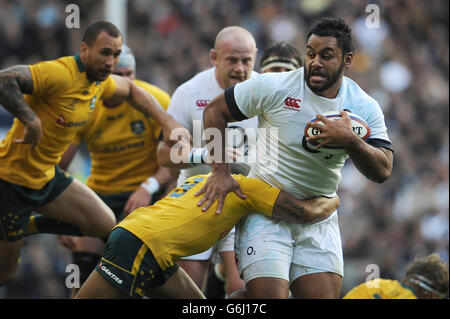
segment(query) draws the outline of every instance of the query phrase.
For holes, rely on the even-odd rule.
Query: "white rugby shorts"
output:
[[[267,277],[281,278],[291,283],[299,277],[306,274],[324,272],[332,272],[343,276],[343,254],[337,212],[335,212],[326,219],[313,225],[290,224],[274,218],[270,218],[258,213],[251,213],[242,219],[236,226],[235,243],[235,251],[238,263],[238,269],[241,277],[246,283],[254,278]]]

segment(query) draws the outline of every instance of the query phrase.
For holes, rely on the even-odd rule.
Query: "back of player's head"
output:
[[[307,42],[311,35],[323,36],[321,37],[330,36],[336,38],[339,47],[342,51],[343,56],[348,53],[354,51],[351,27],[341,18],[328,17],[324,17],[315,23],[309,32],[306,38]]]
[[[97,38],[100,34],[100,33],[105,32],[110,36],[114,38],[121,37],[123,38],[121,33],[119,29],[113,24],[109,22],[105,21],[97,21],[88,27],[84,34],[82,41],[91,46],[94,44]]]
[[[123,44],[121,53],[119,57],[119,61],[115,67],[115,69],[125,68],[132,67],[134,71],[136,67],[136,65],[135,58],[132,51],[131,50],[127,45]]]
[[[286,42],[279,42],[269,47],[264,51],[260,64],[261,72],[264,73],[265,71],[274,67],[280,67],[285,68],[289,70],[294,70],[299,68],[302,64],[302,59],[297,49],[292,45]]]
[[[405,279],[413,283],[422,289],[424,294],[428,293],[432,293],[442,298],[448,298],[449,294],[449,272],[448,265],[440,258],[438,254],[435,253],[423,258],[417,258],[407,267]]]

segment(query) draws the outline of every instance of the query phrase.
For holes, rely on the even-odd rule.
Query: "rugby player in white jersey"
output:
[[[204,128],[218,128],[223,133],[227,122],[258,116],[259,128],[278,130],[270,137],[277,140],[277,146],[262,154],[258,154],[256,164],[252,166],[249,176],[261,179],[302,199],[320,195],[331,196],[335,194],[341,177],[341,170],[348,155],[363,175],[374,182],[382,183],[391,175],[393,162],[392,145],[388,136],[382,111],[378,103],[350,79],[344,76],[345,70],[349,68],[353,59],[353,49],[351,31],[343,19],[323,18],[313,26],[307,37],[304,67],[291,72],[261,74],[254,78],[231,87],[209,104],[204,113]],[[239,271],[244,280],[248,298],[288,298],[290,289],[294,298],[339,298],[343,273],[343,257],[337,211],[328,218],[316,224],[305,226],[298,226],[252,214],[242,219],[236,227],[236,250]],[[207,210],[217,199],[217,213],[221,212],[226,194],[232,192],[245,199],[238,185],[231,176],[228,165],[223,158],[212,164],[212,174],[202,189],[196,194],[199,198],[198,205]],[[306,124],[321,129],[322,133],[310,139],[315,140],[324,138],[328,143],[342,146],[347,154],[337,155],[309,149],[303,134]],[[370,127],[371,134],[367,143],[353,133],[347,112],[342,110],[348,110],[364,118]],[[320,115],[326,111],[341,111],[342,120],[331,121]],[[317,115],[324,125],[307,123]],[[260,131],[258,139],[262,140]]]
[[[213,67],[198,74],[178,87],[171,98],[168,112],[193,134],[193,144],[187,154],[191,154],[190,158],[186,158],[175,164],[171,157],[171,145],[160,143],[158,150],[158,156],[160,165],[173,168],[181,169],[177,184],[181,186],[188,177],[196,175],[209,173],[211,169],[209,165],[202,164],[206,159],[201,157],[204,144],[201,136],[203,132],[202,122],[203,112],[208,103],[220,94],[228,87],[244,81],[258,74],[253,71],[257,51],[256,43],[253,37],[246,29],[232,25],[221,30],[216,37],[214,48],[210,50],[210,60]],[[243,288],[243,282],[239,277],[236,266],[234,251],[234,227],[228,236],[222,239],[215,248],[220,256],[225,267],[226,289],[228,293]],[[179,261],[179,265],[185,270],[198,286],[202,289],[207,268],[213,252],[213,247],[203,253],[183,258]],[[235,128],[235,133],[234,145],[238,150],[236,154],[244,155],[243,160],[248,160],[246,154],[247,144],[247,137],[256,143],[257,117],[235,123],[229,123],[228,128]],[[250,132],[251,138],[244,134]]]

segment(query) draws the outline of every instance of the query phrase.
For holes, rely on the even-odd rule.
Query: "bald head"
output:
[[[229,26],[231,27],[226,27],[220,31],[217,35],[215,40],[215,44],[214,49],[219,50],[224,45],[229,44],[238,46],[239,45],[243,46],[247,46],[256,50],[256,43],[254,38],[252,34],[247,30],[241,27],[237,26]]]
[[[216,37],[214,49],[211,49],[210,56],[211,62],[216,68],[216,78],[220,86],[224,89],[232,85],[243,81],[249,78],[253,69],[257,51],[256,42],[251,33],[242,27],[235,26],[231,26],[223,29],[218,33]]]

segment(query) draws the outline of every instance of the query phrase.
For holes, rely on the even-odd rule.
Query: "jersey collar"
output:
[[[78,50],[77,52],[74,57],[74,58],[76,62],[80,73],[84,72],[84,68],[83,64],[81,60],[80,53]]]

